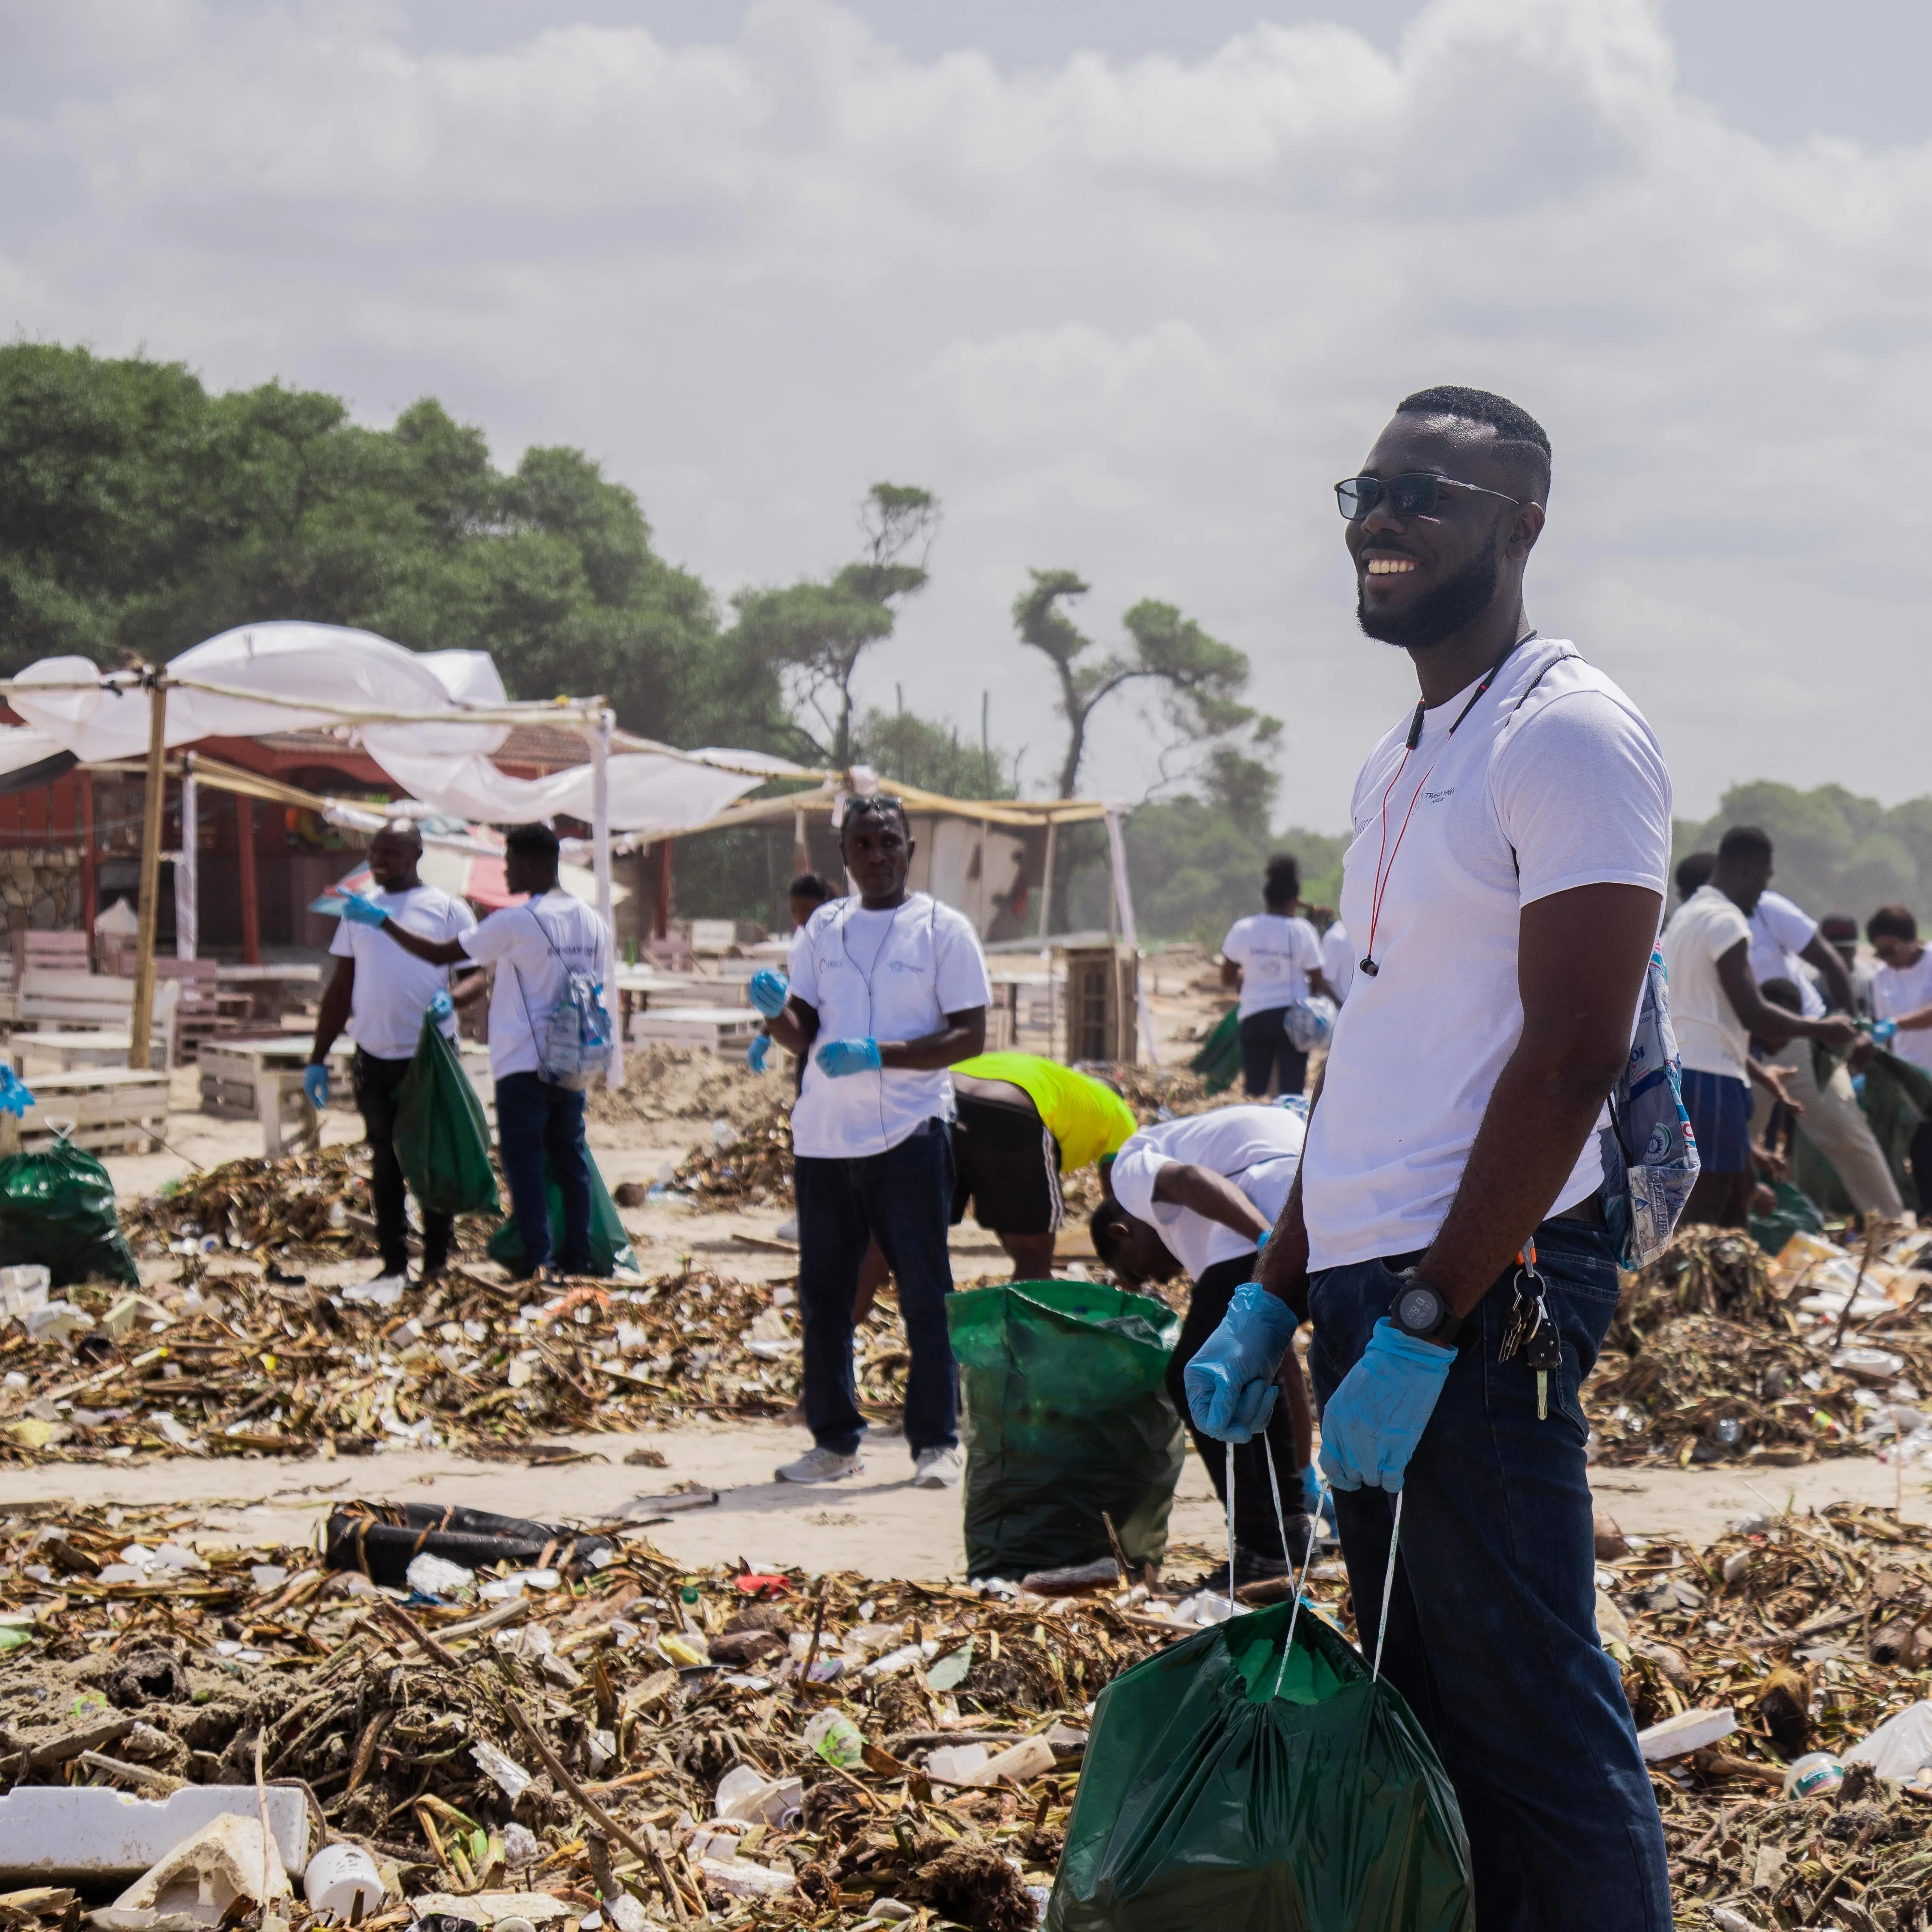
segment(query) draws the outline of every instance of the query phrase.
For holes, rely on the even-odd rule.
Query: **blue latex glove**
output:
[[[35,1104],[34,1094],[8,1064],[0,1061],[0,1112],[23,1116],[26,1109]]]
[[[1402,1487],[1403,1471],[1417,1447],[1456,1358],[1455,1352],[1404,1334],[1386,1316],[1378,1322],[1363,1355],[1339,1384],[1322,1414],[1321,1466],[1335,1488],[1352,1492],[1365,1486],[1394,1492]]]
[[[771,1036],[760,1033],[754,1037],[747,1051],[746,1062],[752,1072],[762,1076],[766,1070],[766,1060],[772,1043]]]
[[[310,1102],[318,1108],[326,1106],[329,1097],[330,1085],[328,1067],[322,1064],[312,1064],[304,1069],[302,1076],[302,1090]]]
[[[1244,1444],[1267,1427],[1276,1394],[1274,1378],[1297,1327],[1297,1318],[1286,1304],[1254,1282],[1238,1287],[1221,1324],[1186,1366],[1183,1383],[1195,1425],[1218,1440]]]
[[[428,1008],[429,1016],[440,1023],[451,1018],[454,1010],[452,1000],[447,990],[437,992],[433,997]]]
[[[1312,1516],[1318,1511],[1322,1504],[1324,1486],[1320,1468],[1312,1462],[1299,1472],[1305,1510]]]
[[[814,1057],[819,1068],[829,1076],[837,1078],[881,1068],[881,1059],[878,1042],[872,1038],[834,1040],[819,1047]]]
[[[788,994],[788,983],[786,976],[770,968],[761,968],[754,974],[749,983],[748,996],[752,1004],[764,1018],[776,1018],[784,1009]]]
[[[374,927],[380,927],[387,918],[386,912],[372,901],[352,893],[343,895],[340,903],[342,916],[351,922]]]

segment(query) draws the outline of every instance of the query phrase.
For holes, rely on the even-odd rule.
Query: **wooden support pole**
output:
[[[158,909],[158,874],[162,836],[166,780],[165,755],[166,687],[160,673],[149,674],[150,730],[140,868],[138,942],[131,1013],[129,1067],[145,1071],[151,1066],[151,1035],[155,982],[155,943]]]
[[[1054,886],[1058,822],[1049,819],[1047,826],[1042,877],[1040,886],[1040,908],[1037,934],[1042,956],[1047,952],[1050,933],[1051,906]]]
[[[668,937],[673,878],[672,842],[668,838],[657,842],[657,892],[653,923],[654,936],[660,940]]]
[[[98,902],[98,866],[94,832],[94,798],[92,773],[83,769],[77,774],[80,805],[81,853],[80,871],[82,924],[88,944],[91,963]]]
[[[260,964],[260,947],[256,845],[251,800],[246,794],[237,794],[236,798],[242,955],[244,964]]]

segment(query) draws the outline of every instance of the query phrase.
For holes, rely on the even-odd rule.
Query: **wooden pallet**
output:
[[[0,1113],[0,1154],[44,1150],[64,1135],[72,1144],[93,1151],[149,1150],[165,1136],[169,1108],[169,1077],[165,1070],[142,1071],[112,1067],[84,1069],[34,1077],[29,1083],[36,1102],[22,1116]]]

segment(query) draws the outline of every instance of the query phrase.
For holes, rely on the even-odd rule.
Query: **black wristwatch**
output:
[[[1439,1291],[1416,1277],[1412,1270],[1400,1278],[1402,1283],[1388,1311],[1395,1326],[1404,1334],[1442,1347],[1454,1348],[1463,1324]]]

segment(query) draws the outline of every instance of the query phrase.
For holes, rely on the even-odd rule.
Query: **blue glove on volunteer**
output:
[[[1186,1365],[1183,1380],[1191,1414],[1197,1426],[1218,1440],[1244,1444],[1267,1427],[1277,1394],[1273,1380],[1297,1326],[1297,1318],[1286,1304],[1254,1282],[1237,1288],[1221,1324]]]
[[[341,915],[352,923],[379,928],[388,917],[385,910],[370,900],[352,893],[346,893],[341,898]]]
[[[1322,1413],[1321,1466],[1335,1488],[1352,1492],[1364,1486],[1396,1492],[1456,1358],[1456,1352],[1405,1334],[1385,1316],[1376,1324],[1364,1354],[1336,1388]]]
[[[304,1093],[310,1102],[319,1108],[326,1106],[328,1100],[330,1088],[328,1070],[326,1065],[318,1064],[308,1066],[303,1072],[302,1084]]]
[[[428,1010],[430,1016],[440,1023],[451,1018],[454,1010],[451,995],[446,990],[440,990],[432,998]]]
[[[766,1072],[766,1060],[772,1043],[771,1036],[762,1033],[755,1036],[747,1050],[746,1063],[750,1070],[761,1076]]]
[[[36,1103],[33,1093],[6,1063],[0,1061],[0,1112],[23,1116],[26,1110]]]
[[[880,1070],[882,1062],[877,1040],[865,1038],[836,1040],[819,1047],[814,1057],[820,1070],[830,1077],[842,1077],[866,1071]]]
[[[1312,1516],[1321,1508],[1325,1486],[1318,1467],[1312,1462],[1300,1472],[1305,1510]]]
[[[774,1018],[783,1010],[788,995],[788,982],[785,976],[770,968],[761,968],[754,974],[749,983],[748,996],[752,1006],[766,1018]]]

